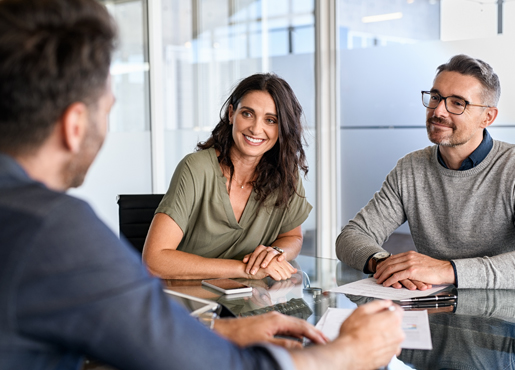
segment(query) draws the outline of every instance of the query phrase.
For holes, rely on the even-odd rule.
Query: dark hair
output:
[[[474,77],[482,84],[485,89],[482,94],[484,101],[483,103],[491,106],[497,106],[500,96],[501,90],[499,78],[490,65],[482,60],[473,58],[463,54],[452,57],[447,63],[440,65],[437,69],[437,75],[444,71],[455,72]]]
[[[218,157],[219,164],[229,167],[231,180],[234,172],[234,168],[230,156],[230,149],[234,143],[232,135],[232,127],[229,123],[229,106],[237,108],[240,102],[247,93],[254,91],[264,91],[269,93],[273,99],[275,104],[278,120],[279,135],[278,140],[274,147],[264,154],[255,170],[256,177],[253,183],[257,201],[262,205],[276,189],[280,189],[274,206],[287,206],[289,200],[296,190],[300,168],[306,175],[308,171],[305,153],[303,149],[303,130],[301,122],[302,108],[289,84],[283,79],[272,73],[263,74],[255,74],[244,79],[238,84],[220,110],[220,121],[214,129],[211,136],[206,142],[198,143],[198,150],[207,149],[213,147],[221,153]]]
[[[94,105],[105,90],[111,59],[111,54],[114,49],[116,38],[115,24],[104,6],[93,0],[0,0],[0,151],[14,154],[34,151],[47,139],[55,124],[69,105],[75,102],[83,102],[89,106]]]

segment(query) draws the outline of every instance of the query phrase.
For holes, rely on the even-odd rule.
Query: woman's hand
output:
[[[293,274],[297,272],[297,269],[292,266],[289,262],[284,260],[279,262],[277,259],[273,259],[271,263],[265,268],[259,268],[255,274],[250,274],[246,277],[249,279],[262,279],[268,276],[276,281],[289,279]]]
[[[260,268],[267,268],[270,263],[274,258],[280,262],[286,260],[285,252],[282,253],[272,247],[265,246],[260,244],[253,252],[247,255],[243,258],[242,262],[248,264],[244,271],[248,274],[255,275]]]

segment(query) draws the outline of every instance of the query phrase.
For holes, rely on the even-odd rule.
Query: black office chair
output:
[[[119,207],[119,224],[120,234],[124,236],[133,246],[137,251],[142,252],[145,240],[147,234],[156,209],[165,194],[137,194],[135,195],[118,195],[117,200]]]

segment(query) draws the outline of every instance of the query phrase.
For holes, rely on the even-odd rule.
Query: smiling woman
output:
[[[302,245],[301,224],[306,220],[312,207],[306,200],[299,170],[307,174],[307,166],[302,145],[301,107],[288,83],[274,74],[255,74],[241,81],[222,107],[220,121],[207,141],[198,144],[198,152],[186,156],[176,168],[168,191],[156,212],[143,251],[143,258],[151,272],[163,278],[194,279],[217,277],[240,277],[258,279],[269,276],[276,280],[288,279],[295,270],[288,261],[297,257]]]

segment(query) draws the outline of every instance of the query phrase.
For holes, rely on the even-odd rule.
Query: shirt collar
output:
[[[492,148],[493,146],[493,140],[490,135],[488,131],[484,128],[483,135],[483,139],[479,146],[463,161],[458,171],[468,170],[475,167],[481,163],[486,157]],[[437,155],[438,161],[443,167],[448,168],[443,159],[440,152],[440,148],[438,145]]]
[[[0,187],[7,187],[13,184],[19,185],[20,182],[29,183],[35,181],[30,178],[26,172],[13,157],[0,153]]]

